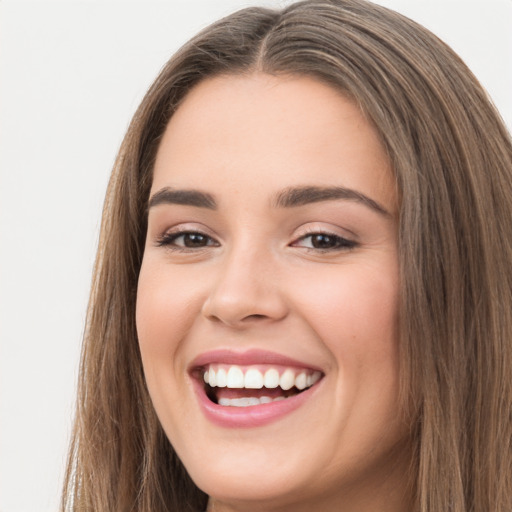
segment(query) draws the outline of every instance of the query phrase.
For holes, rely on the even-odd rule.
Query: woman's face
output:
[[[405,462],[396,453],[403,453],[407,435],[398,406],[397,310],[398,292],[397,232],[397,200],[390,162],[376,132],[357,107],[333,88],[307,77],[274,77],[258,74],[212,78],[202,82],[191,91],[168,124],[157,154],[149,206],[148,233],[138,287],[137,326],[145,374],[151,397],[164,430],[195,483],[210,496],[213,510],[326,510],[387,510],[396,510],[403,492]]]

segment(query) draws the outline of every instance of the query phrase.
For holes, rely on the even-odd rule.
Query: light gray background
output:
[[[0,512],[50,512],[58,509],[58,500],[70,428],[81,337],[104,192],[113,160],[130,118],[154,76],[173,51],[198,30],[219,17],[254,2],[238,0],[196,0],[155,2],[71,1],[54,2],[26,2],[4,1],[0,3],[1,90],[0,133],[0,293],[1,377]],[[508,124],[512,128],[512,0],[379,0],[383,4],[421,22],[454,47],[482,81]],[[268,1],[257,4],[278,5],[288,2]]]

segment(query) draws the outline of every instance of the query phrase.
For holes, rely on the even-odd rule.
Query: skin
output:
[[[151,196],[166,188],[195,189],[212,195],[218,209],[163,203],[149,209],[148,232],[138,289],[137,326],[144,369],[151,397],[163,428],[196,484],[210,496],[209,511],[407,511],[409,504],[405,482],[409,461],[407,426],[403,423],[398,402],[397,304],[398,300],[397,199],[390,162],[373,126],[350,100],[329,86],[307,77],[274,77],[259,73],[248,76],[227,76],[204,80],[190,92],[168,124],[157,154]],[[245,350],[263,348],[319,367],[325,375],[310,398],[295,411],[269,424],[255,428],[230,429],[213,424],[204,416],[193,389],[188,367],[197,356],[212,349]],[[380,205],[386,214],[354,199],[330,199],[287,208],[272,205],[275,194],[288,187],[306,186],[343,186],[363,194]],[[169,245],[158,245],[164,235],[182,230],[203,233],[204,247],[186,248],[183,236]],[[354,246],[319,250],[310,234],[326,232],[352,241]]]

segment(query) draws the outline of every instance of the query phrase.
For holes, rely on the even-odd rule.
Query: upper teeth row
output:
[[[255,368],[249,368],[244,372],[240,366],[231,366],[228,370],[221,368],[215,369],[211,367],[204,372],[204,381],[212,387],[244,388],[255,389],[280,387],[284,390],[289,390],[294,386],[300,390],[310,387],[320,379],[321,373],[317,371],[296,370],[288,368],[280,375],[278,370],[274,368],[270,368],[263,373]]]

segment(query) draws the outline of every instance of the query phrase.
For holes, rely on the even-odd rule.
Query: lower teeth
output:
[[[282,400],[286,398],[282,396],[274,398],[263,396],[259,398],[255,397],[231,398],[219,398],[218,404],[222,406],[245,407],[263,404],[269,403]]]

